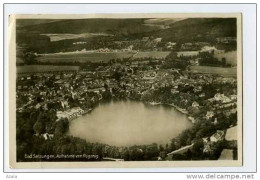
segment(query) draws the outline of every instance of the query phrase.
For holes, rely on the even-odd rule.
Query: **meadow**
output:
[[[80,63],[89,62],[103,62],[105,63],[112,59],[121,59],[128,58],[132,57],[134,53],[128,52],[111,52],[101,53],[97,52],[91,53],[86,52],[88,53],[65,53],[49,54],[40,56],[36,59],[40,62],[61,63],[59,62],[82,62]]]
[[[133,57],[133,59],[144,58],[150,58],[163,59],[170,54],[170,51],[149,51],[145,52],[140,52],[136,53]]]
[[[220,67],[204,66],[190,66],[191,72],[195,73],[210,74],[216,74],[226,76],[237,76],[237,68],[228,68]]]
[[[136,52],[138,53],[130,52],[83,52],[63,53],[47,54],[37,57],[37,60],[40,62],[61,63],[62,62],[81,62],[79,63],[90,62],[95,63],[99,62],[103,62],[105,63],[113,59],[121,59],[130,58],[134,60],[137,59],[150,58],[159,59],[163,59],[171,52],[167,51],[150,51],[148,52]]]
[[[56,34],[41,34],[47,36],[50,38],[50,41],[57,41],[69,39],[87,38],[89,38],[97,36],[110,36],[109,34],[101,33],[90,33],[74,34],[63,33],[60,33]]]

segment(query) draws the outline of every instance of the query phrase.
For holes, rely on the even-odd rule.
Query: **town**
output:
[[[237,84],[236,75],[225,75],[210,73],[202,73],[191,70],[190,66],[197,66],[206,59],[213,56],[215,49],[205,46],[199,54],[172,52],[164,59],[141,59],[135,60],[131,59],[115,60],[105,63],[88,64],[87,66],[65,67],[58,69],[40,70],[36,72],[21,72],[17,74],[17,105],[17,125],[19,130],[17,131],[18,151],[28,153],[29,146],[32,142],[36,152],[55,154],[80,153],[99,155],[99,157],[129,160],[174,160],[231,159],[237,159],[237,139],[236,135],[237,115]],[[165,145],[158,146],[157,144],[129,147],[115,147],[108,145],[85,142],[78,138],[70,137],[66,134],[70,121],[91,111],[100,101],[107,101],[112,100],[129,99],[153,105],[166,104],[186,115],[193,124],[192,128],[185,131]],[[23,153],[18,153],[18,159],[24,160]],[[26,146],[22,143],[25,139],[30,141]],[[64,144],[59,147],[61,140]]]
[[[17,162],[36,161],[56,161],[58,159],[26,158],[25,155],[37,155],[34,157],[60,157],[57,161],[68,161],[65,157],[83,157],[75,159],[70,158],[69,161],[182,161],[203,160],[238,160],[238,116],[237,109],[240,97],[238,91],[237,22],[236,18],[208,18],[152,19],[131,18],[127,19],[94,19],[76,19],[51,21],[46,19],[18,19],[16,25],[16,138]],[[71,125],[79,119],[92,114],[98,109],[100,104],[119,102],[136,102],[151,108],[166,107],[181,115],[187,124],[182,129],[177,126],[181,118],[167,115],[171,124],[167,137],[164,141],[150,141],[123,146],[101,143],[102,137],[89,141],[78,136],[73,136],[69,133]],[[152,140],[152,135],[159,136],[168,126],[163,116],[158,116],[156,126],[164,124],[157,133],[149,134]],[[97,132],[98,125],[94,119],[92,128],[88,129],[82,126],[84,131]],[[175,136],[173,130],[174,126],[180,130]],[[128,108],[124,113],[123,118],[134,114],[127,114]],[[102,125],[102,131],[108,128],[109,124]],[[103,117],[98,119],[104,119],[108,113],[103,111]],[[144,128],[148,127],[147,123],[140,122]],[[117,133],[115,138],[119,139],[121,134]],[[136,135],[142,136],[142,132]]]

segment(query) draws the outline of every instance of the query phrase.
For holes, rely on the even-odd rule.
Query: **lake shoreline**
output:
[[[191,122],[186,115],[172,106],[174,105],[164,104],[161,103],[162,106],[155,109],[150,106],[150,107],[143,101],[133,100],[129,98],[124,98],[122,99],[113,99],[110,101],[100,101],[94,106],[92,112],[91,110],[92,116],[86,116],[86,118],[80,118],[80,117],[89,113],[83,114],[69,122],[70,124],[70,129],[68,130],[68,134],[74,137],[78,137],[87,141],[87,142],[98,143],[106,144],[110,146],[123,147],[130,147],[134,145],[148,145],[152,143],[161,144],[165,145],[169,141],[173,138],[178,136],[184,130],[193,126]],[[120,143],[114,143],[114,140],[102,141],[98,141],[97,137],[104,135],[99,127],[108,127],[104,123],[111,122],[112,119],[116,123],[115,126],[112,125],[107,128],[112,132],[116,129],[118,122],[120,127],[125,123],[125,129],[133,128],[135,133],[141,132],[143,128],[147,126],[146,124],[150,121],[153,125],[149,128],[149,132],[153,132],[158,133],[162,131],[165,132],[153,141],[149,137],[149,133],[138,141],[128,144],[128,140],[124,142]],[[133,124],[137,125],[140,120],[143,120],[143,126],[136,129]],[[120,130],[121,128],[115,131],[119,133],[122,131],[122,136],[126,136],[128,130]],[[120,115],[120,111],[124,114],[128,111],[128,107],[130,115],[129,118],[124,118],[124,115]],[[86,129],[91,129],[93,133],[98,135],[89,136],[89,133],[85,133],[84,131],[89,131]],[[106,111],[110,113],[106,114],[103,119],[101,115],[97,115],[101,112]],[[138,114],[137,117],[130,116],[135,112]],[[100,126],[98,125],[102,120],[105,122]],[[115,115],[114,119],[111,115],[111,112],[116,114]],[[166,114],[161,119],[159,118],[162,114]],[[171,129],[175,132],[169,134],[170,130]],[[162,123],[166,125],[166,127],[161,127]],[[91,121],[86,122],[85,119],[89,119]],[[74,120],[80,120],[76,123],[74,123]],[[136,106],[136,103],[140,103],[140,105]],[[107,134],[109,130],[107,130],[104,134]],[[146,109],[143,114],[143,108]],[[134,109],[130,108],[134,105]],[[95,124],[94,120],[98,120]],[[125,104],[126,102],[126,106],[122,106]],[[111,110],[115,108],[115,111]],[[140,116],[140,113],[144,115]],[[145,115],[149,113],[149,116]],[[97,108],[96,112],[94,110]]]

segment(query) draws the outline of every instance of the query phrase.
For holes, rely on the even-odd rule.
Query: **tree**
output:
[[[41,134],[45,132],[45,126],[43,122],[39,120],[37,120],[33,127],[34,130],[36,134]]]
[[[130,154],[128,149],[127,149],[123,151],[122,157],[125,161],[129,161],[130,159]]]
[[[222,59],[222,65],[225,66],[226,64],[226,58],[224,56]]]
[[[120,81],[120,80],[123,75],[122,73],[117,70],[117,71],[114,72],[112,76],[114,78],[118,81]]]
[[[177,59],[177,52],[173,51],[171,51],[169,55],[166,56],[166,60],[173,60]]]
[[[69,127],[69,123],[67,119],[63,119],[59,120],[56,124],[55,129],[55,137],[56,135],[59,136],[63,134],[66,133]]]
[[[192,155],[192,159],[194,160],[198,160],[202,158],[204,144],[203,144],[202,140],[198,140],[200,141],[195,142],[191,150]]]
[[[23,57],[24,63],[29,65],[34,64],[37,62],[35,58],[36,58],[35,54],[31,53],[32,52],[28,52],[24,54]]]

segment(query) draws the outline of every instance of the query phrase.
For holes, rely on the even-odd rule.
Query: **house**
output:
[[[222,103],[227,103],[231,102],[231,99],[227,98],[229,97],[224,96],[222,99]]]
[[[39,103],[35,105],[35,109],[39,109],[41,106],[41,104]]]
[[[223,140],[224,140],[224,135],[225,135],[224,131],[218,130],[217,131],[217,132],[210,137],[210,141],[213,142],[217,142]]]
[[[214,95],[214,99],[217,101],[220,101],[222,96],[220,93],[218,93]]]
[[[202,138],[204,146],[203,149],[203,153],[208,153],[212,152],[211,146],[212,144],[212,142],[211,142],[209,137],[204,137],[206,138]]]
[[[202,86],[197,86],[195,87],[194,87],[193,91],[196,92],[201,92],[202,90]]]
[[[189,116],[188,118],[192,123],[196,123],[196,121],[194,117]]]
[[[222,103],[226,103],[231,102],[231,99],[230,99],[223,94],[218,93],[214,95],[214,99],[217,101],[221,101]]]
[[[200,106],[199,105],[195,100],[192,104],[192,107],[196,108]]]
[[[62,108],[63,108],[65,109],[69,107],[68,101],[64,100],[60,101]]]
[[[203,46],[200,51],[201,52],[207,52],[211,53],[217,51],[217,48],[213,46]]]
[[[200,95],[199,93],[199,97],[205,97],[205,93],[201,93]]]
[[[183,43],[181,46],[182,51],[183,50],[187,50],[192,48],[193,46],[193,44],[191,43]]]
[[[174,94],[180,93],[179,92],[179,91],[175,89],[171,89],[171,93]]]
[[[236,41],[236,37],[220,37],[216,38],[216,39],[218,43],[222,43],[227,44],[231,42],[235,42]]]
[[[206,115],[206,119],[210,120],[208,119],[210,119],[214,116],[214,112],[212,111],[207,111]]]
[[[176,47],[176,43],[174,42],[170,42],[166,43],[167,50],[168,49],[172,49],[175,45]]]
[[[210,141],[209,138],[210,137],[204,137],[206,138],[202,138],[204,144],[206,144]]]
[[[96,93],[105,92],[105,88],[103,87],[98,88],[88,89],[88,92],[95,92]]]
[[[49,140],[53,139],[54,135],[55,134],[51,134],[45,133],[41,135],[45,140]]]
[[[61,79],[61,75],[56,75],[55,78],[57,80]]]
[[[191,59],[190,62],[191,65],[198,66],[199,64],[199,59],[198,58],[196,59]]]
[[[153,41],[156,43],[158,43],[162,41],[162,38],[155,38]]]
[[[215,126],[218,122],[217,118],[215,118],[213,123]]]
[[[230,98],[232,100],[237,100],[237,95],[231,95]]]
[[[170,46],[175,46],[176,44],[176,42],[167,42],[167,45]]]
[[[181,56],[186,57],[191,57],[198,56],[199,55],[199,51],[179,51],[181,52],[177,52],[177,57],[183,57]]]

